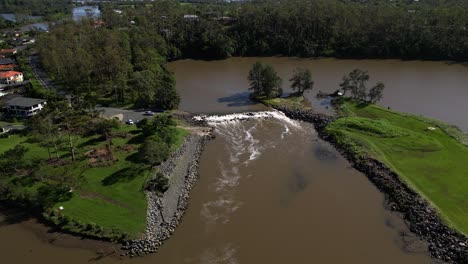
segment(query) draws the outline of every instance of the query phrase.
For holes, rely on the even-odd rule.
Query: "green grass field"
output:
[[[79,168],[83,168],[85,181],[79,190],[73,192],[71,200],[55,204],[52,208],[56,209],[60,206],[64,207],[62,214],[70,219],[85,225],[89,224],[101,227],[105,230],[114,230],[120,233],[126,233],[132,237],[136,237],[144,231],[146,226],[146,214],[147,202],[143,191],[143,187],[150,172],[150,168],[144,164],[135,163],[133,158],[141,141],[135,140],[138,136],[138,131],[135,126],[129,126],[123,125],[116,132],[128,132],[127,138],[113,137],[114,155],[117,160],[111,166],[89,167],[88,160],[83,154],[96,147],[103,147],[106,143],[98,136],[94,136],[82,138],[75,137],[75,146],[77,146]],[[35,143],[27,143],[27,138],[16,134],[0,140],[0,154],[16,145],[21,144],[29,149],[25,158],[31,160],[35,158],[48,159],[47,149]],[[41,183],[37,182],[21,190],[33,197]],[[177,128],[177,142],[173,145],[174,149],[182,143],[187,131]],[[67,150],[64,148],[59,152],[64,159],[70,159]],[[119,150],[119,146],[133,146],[132,150]],[[69,227],[70,231],[80,232],[80,230]]]
[[[304,96],[300,95],[296,95],[292,95],[287,97],[282,98],[278,98],[266,99],[259,98],[259,100],[261,100],[263,104],[273,107],[279,107],[277,106],[287,107],[291,108],[310,109],[310,103],[306,100],[305,100]]]
[[[382,161],[392,168],[406,182],[430,201],[436,207],[447,222],[462,232],[468,235],[468,148],[460,142],[466,138],[464,134],[452,127],[437,121],[388,110],[375,105],[360,105],[352,103],[344,103],[343,108],[346,115],[328,126],[327,129],[339,143],[347,146],[357,155],[370,155]],[[435,130],[427,129],[434,126]]]

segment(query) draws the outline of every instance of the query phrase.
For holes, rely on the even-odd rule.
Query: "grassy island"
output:
[[[342,100],[338,107],[342,117],[329,125],[325,130],[335,139],[337,143],[349,149],[357,156],[368,155],[381,161],[391,168],[409,185],[427,199],[437,208],[444,219],[453,226],[462,232],[468,235],[468,201],[465,193],[468,188],[467,169],[466,162],[468,158],[467,136],[457,129],[439,121],[386,109],[374,104],[362,103],[349,100]]]

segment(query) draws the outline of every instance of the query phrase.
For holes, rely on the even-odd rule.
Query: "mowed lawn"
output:
[[[444,218],[453,226],[462,232],[468,235],[468,148],[442,130],[448,126],[436,126],[440,121],[428,123],[424,121],[428,119],[388,110],[375,105],[360,105],[345,103],[344,106],[349,117],[343,117],[331,124],[327,129],[340,140],[348,145],[361,146],[354,149],[369,153],[378,159],[384,162],[392,168],[411,186],[432,202]],[[427,129],[435,126],[435,130]],[[460,132],[461,137],[467,138]]]
[[[146,224],[146,199],[143,191],[143,187],[149,172],[149,167],[142,164],[134,164],[131,158],[137,151],[139,143],[135,138],[137,130],[135,126],[122,126],[117,132],[129,131],[129,136],[125,138],[114,138],[113,142],[117,161],[110,166],[104,167],[87,168],[88,160],[82,155],[95,147],[103,147],[106,143],[97,136],[82,138],[74,137],[75,145],[77,149],[79,165],[84,169],[85,182],[78,190],[73,192],[72,200],[56,204],[53,208],[57,209],[60,205],[64,207],[62,214],[67,216],[84,224],[96,224],[108,230],[114,229],[128,234],[133,237],[137,236],[144,231]],[[47,149],[35,143],[29,143],[27,138],[16,134],[0,140],[0,154],[19,144],[29,148],[25,158],[30,159],[48,159]],[[61,157],[65,159],[71,159],[64,143],[60,152]],[[135,149],[130,151],[117,150],[121,145],[132,145]],[[33,192],[41,183],[37,183],[29,188]]]

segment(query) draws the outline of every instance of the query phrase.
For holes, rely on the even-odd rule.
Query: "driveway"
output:
[[[130,119],[134,121],[136,123],[141,120],[145,118],[149,118],[152,116],[145,116],[144,113],[147,110],[131,110],[118,108],[108,107],[96,107],[96,110],[101,111],[101,115],[104,117],[109,118],[118,118],[121,122],[126,122]]]

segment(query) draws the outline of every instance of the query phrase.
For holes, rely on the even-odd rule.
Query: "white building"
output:
[[[24,80],[23,74],[21,72],[13,71],[7,71],[5,72],[0,72],[0,84],[13,84],[23,82]]]
[[[46,104],[46,100],[33,98],[23,97],[17,97],[10,100],[6,102],[6,108],[8,113],[16,116],[27,117],[32,116],[36,114],[44,108]]]

